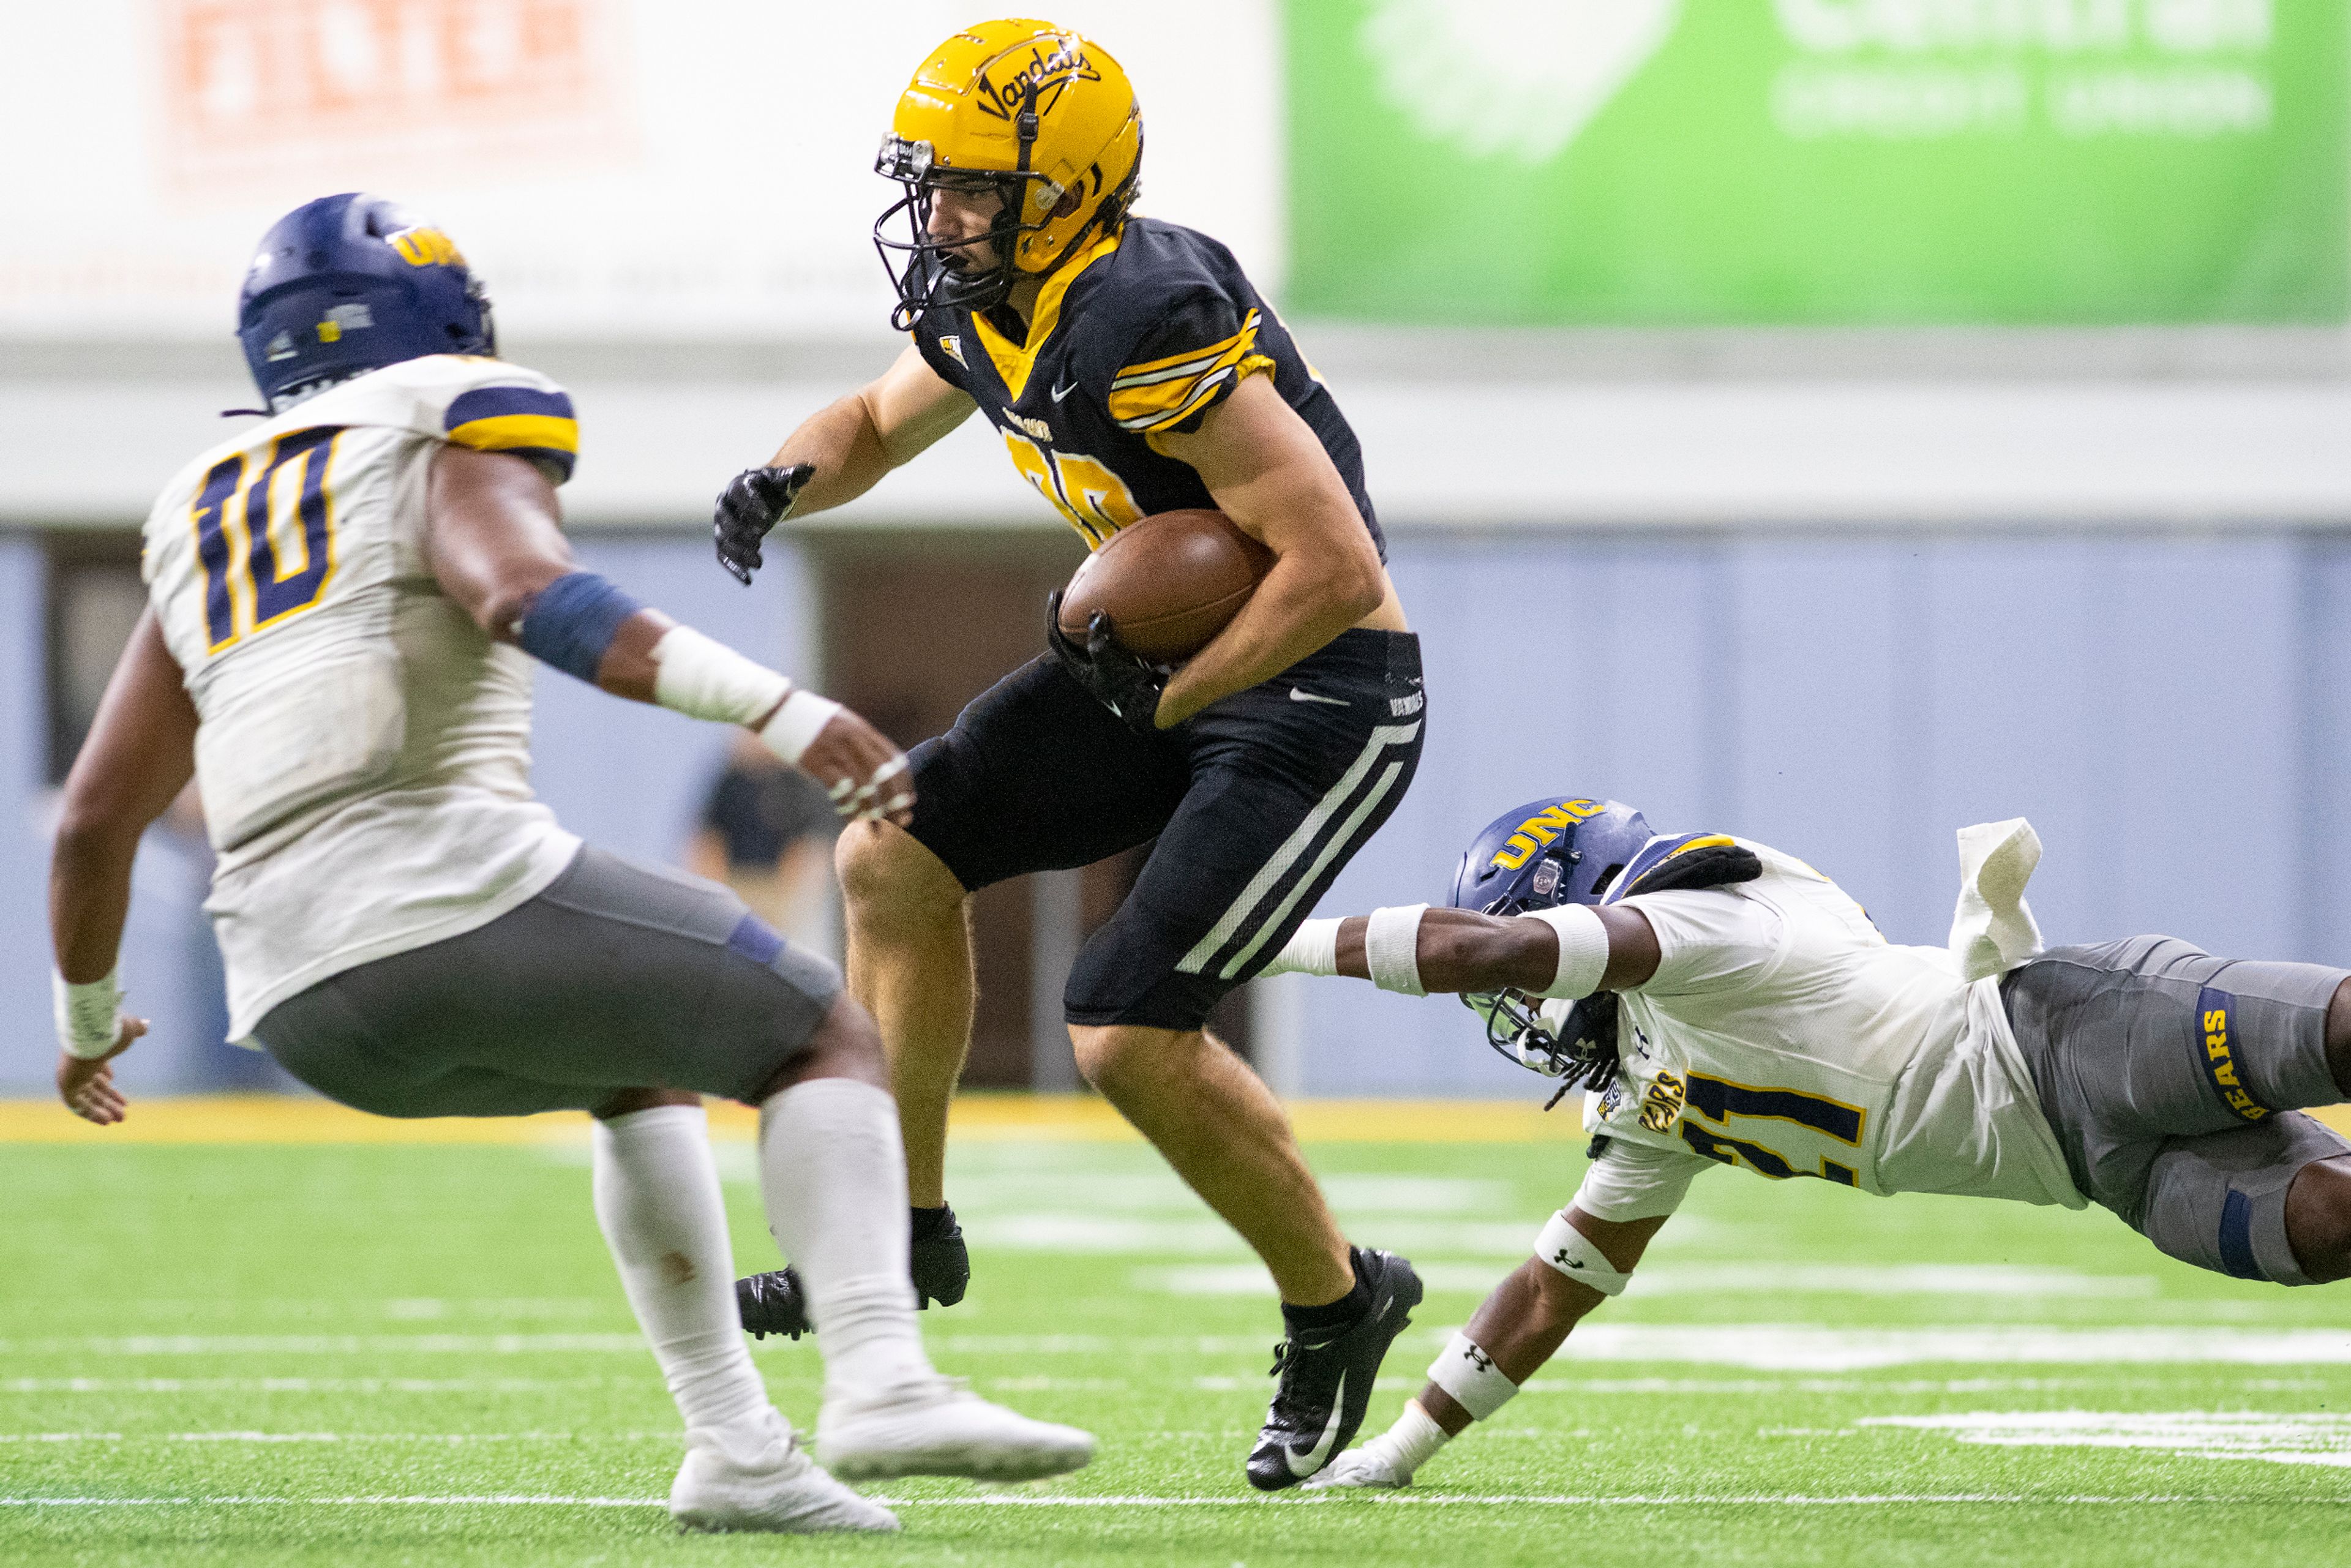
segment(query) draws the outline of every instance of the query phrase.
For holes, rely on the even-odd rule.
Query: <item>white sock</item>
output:
[[[698,1105],[663,1105],[594,1123],[592,1186],[596,1216],[619,1269],[626,1294],[688,1428],[716,1427],[757,1415],[769,1401],[746,1345],[733,1289],[734,1272],[721,1189],[707,1139],[705,1114]]]
[[[886,1091],[853,1080],[826,1076],[807,1080],[773,1096],[762,1106],[759,1142],[761,1177],[771,1232],[801,1277],[826,1368],[826,1398],[870,1398],[933,1374],[915,1325],[914,1291],[908,1277],[909,1223],[904,1153],[895,1103]]]
[[[1366,1444],[1365,1451],[1378,1458],[1398,1475],[1408,1478],[1448,1440],[1448,1437],[1416,1399],[1409,1400],[1393,1427]]]

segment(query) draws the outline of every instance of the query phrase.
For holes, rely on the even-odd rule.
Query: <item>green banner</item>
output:
[[[1302,313],[1385,322],[1700,325],[2309,323],[2343,321],[2351,287],[2351,7],[2343,0],[1286,0],[1292,264],[1285,303]]]

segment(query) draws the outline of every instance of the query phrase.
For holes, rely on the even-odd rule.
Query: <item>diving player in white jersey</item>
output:
[[[570,400],[547,378],[496,359],[486,297],[450,239],[384,200],[350,193],[306,204],[266,235],[240,297],[240,338],[270,416],[196,459],[165,488],[144,529],[149,601],[67,783],[50,883],[61,1096],[78,1115],[109,1125],[126,1113],[109,1065],[145,1028],[122,1013],[115,966],[139,836],[194,774],[218,860],[208,905],[225,960],[234,1037],[264,1048],[308,1084],[347,1104],[392,1117],[593,1112],[594,1206],[631,1301],[686,1424],[687,1451],[669,1506],[689,1529],[894,1531],[896,1519],[817,1468],[766,1394],[739,1329],[724,1210],[698,1096],[715,1092],[760,1107],[760,1183],[772,1230],[807,1279],[827,1373],[816,1455],[850,1479],[923,1472],[1022,1479],[1085,1464],[1093,1439],[982,1402],[932,1370],[917,1334],[908,1273],[904,1155],[875,1026],[825,962],[789,947],[722,887],[604,854],[563,831],[528,789],[531,655],[618,695],[745,727],[827,787],[844,816],[903,821],[913,802],[903,755],[856,716],[635,601],[570,558],[555,495],[578,450]]]
[[[1947,949],[1889,945],[1851,897],[1805,863],[1762,845],[1718,835],[1656,836],[1630,807],[1566,796],[1531,803],[1492,822],[1461,862],[1448,910],[1418,905],[1307,924],[1269,970],[1355,976],[1403,993],[1463,992],[1503,1055],[1583,1091],[1593,1157],[1572,1204],[1543,1227],[1531,1259],[1499,1285],[1430,1366],[1427,1384],[1386,1434],[1337,1458],[1309,1486],[1398,1488],[1448,1438],[1499,1410],[1588,1312],[1624,1289],[1644,1249],[1703,1170],[1733,1164],[1773,1178],[1813,1176],[1880,1195],[1910,1190],[2111,1209],[2173,1257],[2236,1277],[2304,1285],[2351,1277],[2351,1145],[2302,1111],[2351,1099],[2351,972],[2324,966],[2227,960],[2159,936],[2044,951],[2022,894],[2042,847],[2022,820],[1961,830],[1962,891]]]

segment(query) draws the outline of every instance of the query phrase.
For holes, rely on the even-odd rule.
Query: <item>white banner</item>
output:
[[[747,0],[79,0],[72,5],[12,6],[0,38],[0,136],[15,152],[0,170],[0,337],[192,338],[231,330],[236,286],[254,243],[277,214],[312,196],[359,187],[400,199],[448,229],[488,281],[504,323],[532,335],[658,338],[879,333],[892,298],[869,230],[896,192],[871,166],[896,97],[926,49],[973,17],[974,1],[903,0],[890,6]],[[1076,0],[1055,10],[1116,55],[1135,80],[1148,126],[1143,210],[1217,234],[1270,287],[1280,268],[1279,34],[1271,0],[1199,0],[1180,9],[1133,0]]]

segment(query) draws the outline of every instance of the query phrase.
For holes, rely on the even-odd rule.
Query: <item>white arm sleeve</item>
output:
[[[1695,1176],[1717,1163],[1693,1152],[1658,1148],[1614,1138],[1591,1165],[1573,1200],[1573,1206],[1598,1218],[1619,1222],[1671,1215],[1681,1203]]]

